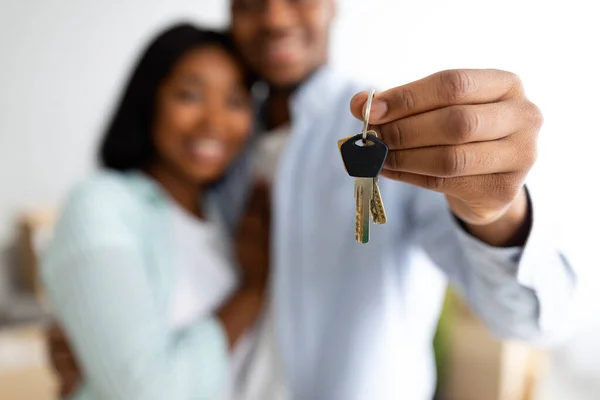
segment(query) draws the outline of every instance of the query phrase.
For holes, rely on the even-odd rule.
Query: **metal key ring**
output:
[[[362,138],[364,144],[367,140],[367,133],[369,125],[369,119],[371,110],[371,106],[375,91],[374,89],[370,89],[367,101],[365,108],[364,119],[362,134]]]

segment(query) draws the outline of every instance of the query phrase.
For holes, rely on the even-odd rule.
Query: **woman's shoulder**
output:
[[[144,203],[161,197],[162,193],[156,184],[148,177],[141,172],[136,171],[128,172],[123,172],[108,170],[101,170],[75,185],[70,192],[65,202],[65,209],[76,207],[92,207],[95,209],[109,209],[115,211],[122,208],[133,209],[132,211],[143,209]]]
[[[77,183],[72,189],[69,194],[68,200],[75,199],[82,201],[85,200],[93,200],[104,201],[109,200],[111,203],[115,201],[125,201],[133,196],[135,191],[132,185],[132,179],[129,177],[133,174],[109,170],[101,170],[83,180]]]
[[[104,257],[111,254],[121,254],[139,251],[143,246],[152,218],[154,208],[148,207],[141,187],[150,183],[141,182],[144,178],[135,174],[107,171],[103,170],[95,173],[74,186],[63,203],[48,246],[43,250],[41,271],[47,283],[52,284],[67,268],[77,268],[95,257]]]
[[[97,238],[116,238],[121,233],[131,233],[135,228],[140,226],[140,222],[145,220],[147,207],[146,206],[149,193],[155,191],[145,180],[149,180],[135,173],[125,173],[102,170],[82,181],[73,187],[62,206],[56,230],[56,235],[69,237],[82,235]]]

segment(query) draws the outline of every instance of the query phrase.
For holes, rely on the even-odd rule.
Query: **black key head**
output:
[[[364,177],[366,178],[378,176],[382,169],[388,153],[388,147],[384,142],[379,139],[372,133],[367,133],[367,141],[365,144],[362,139],[362,132],[345,141],[340,147],[340,151],[346,170],[351,177]]]

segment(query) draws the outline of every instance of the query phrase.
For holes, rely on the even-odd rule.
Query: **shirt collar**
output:
[[[343,82],[339,75],[335,73],[330,65],[324,65],[314,72],[306,81],[301,84],[291,97],[291,110],[293,121],[306,117],[314,116],[325,112],[335,100],[339,90],[342,86]],[[269,93],[268,86],[265,82],[260,82],[253,87],[253,96],[255,100],[255,105],[258,130],[263,130],[261,125],[264,115],[264,106]]]
[[[126,178],[129,180],[131,186],[146,199],[152,203],[160,202],[168,198],[168,196],[164,189],[153,179],[141,170],[133,170],[125,173]]]
[[[141,170],[133,170],[125,173],[126,178],[139,194],[151,204],[158,205],[166,204],[171,198],[169,194],[157,181]],[[207,189],[204,194],[204,205],[206,212],[213,212],[214,205],[217,200],[213,189]]]
[[[293,116],[312,116],[320,114],[329,109],[331,105],[337,97],[339,89],[341,88],[343,81],[332,69],[330,65],[325,65],[313,73],[310,78],[301,85],[291,98],[291,104]]]

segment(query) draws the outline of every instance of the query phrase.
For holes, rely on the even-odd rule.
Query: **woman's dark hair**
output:
[[[154,155],[154,147],[151,135],[151,127],[158,88],[184,54],[195,48],[207,46],[218,46],[237,57],[234,45],[228,36],[217,32],[199,29],[190,24],[179,24],[162,32],[151,42],[137,63],[123,93],[120,101],[107,127],[101,145],[99,155],[101,166],[121,171],[144,168],[151,161]],[[246,84],[250,87],[250,80],[248,76]]]

